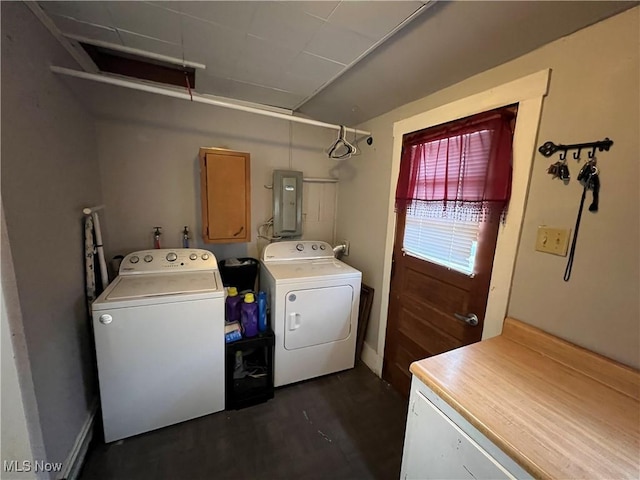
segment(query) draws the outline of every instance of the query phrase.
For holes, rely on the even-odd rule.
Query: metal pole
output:
[[[85,79],[146,92],[211,105],[262,115],[289,121],[322,127],[336,130],[340,130],[341,126],[310,119],[292,116],[214,99],[208,98],[199,94],[193,93],[192,95],[184,92],[133,81],[100,74],[94,74],[52,65],[50,70],[56,73],[78,78]],[[345,128],[345,131],[359,135],[371,137],[371,132],[349,128]]]

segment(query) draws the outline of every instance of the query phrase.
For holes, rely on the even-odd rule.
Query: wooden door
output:
[[[200,156],[201,170],[203,237],[206,242],[213,243],[247,242],[251,240],[250,231],[250,173],[249,154],[220,149],[201,149]]]
[[[411,379],[409,368],[411,362],[476,342],[481,339],[494,254],[498,231],[500,212],[495,212],[480,227],[475,264],[474,275],[463,274],[434,263],[407,255],[402,251],[406,218],[404,213],[398,213],[393,259],[388,318],[382,377],[404,395],[409,396]],[[478,325],[472,326],[454,315],[467,315],[473,313],[478,317]]]

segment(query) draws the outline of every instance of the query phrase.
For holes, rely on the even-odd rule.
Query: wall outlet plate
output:
[[[542,252],[549,253],[560,256],[566,256],[568,247],[569,240],[571,229],[549,227],[544,225],[538,227],[535,250]]]

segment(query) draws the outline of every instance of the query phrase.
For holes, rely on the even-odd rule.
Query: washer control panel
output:
[[[265,262],[273,261],[296,260],[307,260],[333,258],[334,254],[331,245],[323,241],[301,241],[287,241],[272,243],[266,246],[263,252],[262,259]]]
[[[139,251],[128,254],[121,263],[119,271],[119,275],[145,274],[153,273],[164,273],[172,271],[181,271],[218,270],[217,261],[214,254],[208,250],[188,248],[180,248],[178,249],[158,249]]]

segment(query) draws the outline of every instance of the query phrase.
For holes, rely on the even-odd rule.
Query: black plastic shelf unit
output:
[[[265,402],[274,396],[273,366],[275,337],[273,331],[269,330],[255,337],[242,339],[232,343],[226,344],[225,367],[226,374],[225,403],[225,409],[238,409]],[[237,352],[241,352],[244,376],[240,378],[234,378]]]

